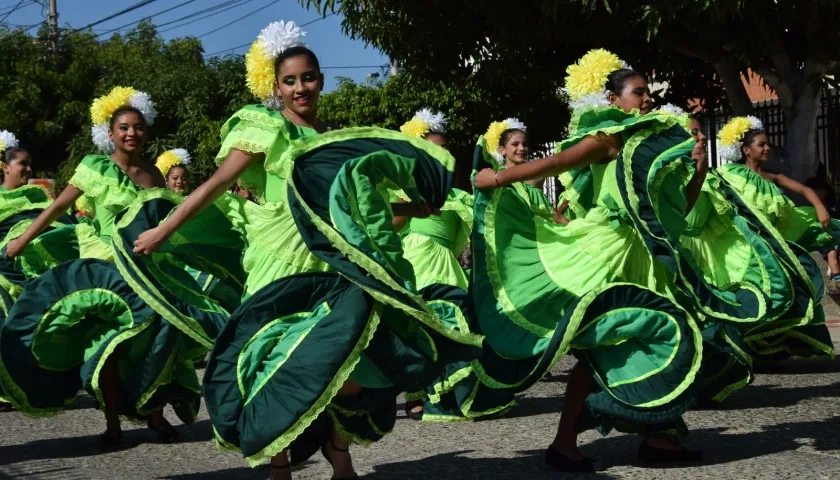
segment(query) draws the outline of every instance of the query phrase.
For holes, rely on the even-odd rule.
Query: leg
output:
[[[157,433],[162,443],[171,443],[177,441],[179,437],[177,430],[167,421],[163,414],[163,409],[161,409],[151,413],[147,424],[149,428]]]
[[[571,460],[584,460],[584,455],[577,449],[577,439],[576,424],[585,406],[586,397],[593,391],[593,382],[590,369],[581,362],[577,362],[569,377],[567,384],[564,407],[556,436],[551,445],[552,449]]]
[[[349,451],[349,442],[342,438],[334,429],[330,434],[329,440],[322,448],[322,454],[326,458],[333,468],[333,479],[352,479],[357,478]],[[348,397],[359,395],[362,390],[362,386],[355,382],[349,380],[344,383],[337,395],[339,397]]]
[[[117,387],[118,385],[118,360],[119,348],[110,355],[100,372],[99,380],[104,402],[103,408],[106,420],[106,430],[101,437],[101,441],[104,445],[111,446],[118,445],[121,439],[121,427],[117,409],[118,395]]]
[[[286,452],[282,452],[271,457],[270,466],[270,480],[292,480],[290,464]]]
[[[837,248],[831,248],[827,253],[827,262],[830,268],[832,277],[840,275],[840,261]]]

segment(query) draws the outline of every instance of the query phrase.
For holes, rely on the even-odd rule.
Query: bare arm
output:
[[[242,151],[233,149],[228,155],[223,163],[209,179],[192,192],[182,204],[178,206],[169,218],[162,224],[139,235],[134,244],[134,253],[149,255],[158,249],[181,226],[211,204],[229,189],[240,175],[253,163],[262,159],[263,155],[252,155]]]
[[[558,175],[567,171],[599,162],[606,158],[613,158],[618,152],[618,148],[608,141],[589,136],[568,149],[546,158],[537,160],[512,167],[495,173],[486,168],[476,176],[474,185],[478,188],[489,188],[508,185],[518,182],[543,178]]]
[[[7,257],[14,257],[20,254],[32,240],[36,237],[54,222],[72,206],[79,197],[81,197],[83,192],[73,185],[68,185],[55,200],[52,204],[43,211],[24,232],[21,236],[10,242],[7,247]]]
[[[830,215],[819,197],[813,189],[802,184],[781,174],[768,176],[773,181],[781,188],[792,191],[806,198],[814,207],[817,213],[818,219],[825,229],[830,224]]]
[[[233,149],[222,164],[210,178],[192,192],[182,204],[178,206],[172,214],[161,227],[169,238],[177,229],[211,204],[223,194],[231,188],[234,183],[251,164],[262,157],[262,155],[252,155],[242,151]]]

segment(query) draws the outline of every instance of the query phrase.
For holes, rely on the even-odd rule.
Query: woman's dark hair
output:
[[[607,81],[605,85],[606,90],[620,96],[627,82],[632,78],[636,77],[645,78],[641,73],[631,69],[620,69],[610,73],[607,78]]]
[[[125,105],[118,108],[114,111],[111,117],[109,126],[112,131],[117,119],[122,115],[126,113],[134,113],[139,116],[143,123],[145,124],[146,120],[142,112],[138,109],[132,106]]]
[[[302,46],[296,46],[284,50],[277,58],[274,65],[275,69],[275,76],[277,76],[281,64],[287,59],[299,56],[306,56],[313,64],[317,72],[320,73],[320,64],[318,59],[314,52],[312,52],[309,48]]]
[[[739,148],[741,153],[741,158],[738,163],[746,163],[746,156],[743,151],[744,147],[751,146],[757,136],[761,134],[766,134],[765,130],[759,129],[751,129],[745,133],[743,138],[739,144]]]
[[[2,156],[2,161],[6,163],[10,163],[12,161],[16,159],[19,154],[28,152],[24,148],[18,147],[13,147],[6,149]]]
[[[502,132],[499,139],[499,146],[504,147],[510,139],[515,133],[520,132],[527,137],[527,133],[520,129],[512,128],[514,129],[507,129]]]

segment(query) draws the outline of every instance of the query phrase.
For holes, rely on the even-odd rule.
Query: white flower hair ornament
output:
[[[407,135],[419,138],[423,138],[430,133],[434,133],[445,134],[445,127],[448,122],[443,113],[437,112],[432,112],[429,108],[424,108],[415,113],[414,117],[400,127],[400,131]]]
[[[492,122],[484,135],[485,140],[486,150],[496,161],[500,165],[504,165],[504,157],[498,152],[500,138],[503,132],[507,130],[514,129],[519,130],[523,132],[527,132],[527,128],[524,123],[516,118],[509,118],[499,122]]]
[[[18,140],[14,134],[6,130],[2,130],[0,133],[0,157],[8,149],[17,147],[19,144]]]
[[[114,152],[115,147],[108,134],[111,119],[115,111],[121,107],[128,106],[135,108],[140,111],[147,125],[153,125],[157,115],[154,104],[148,94],[130,87],[120,87],[113,88],[107,95],[94,99],[90,109],[92,122],[91,133],[93,143],[104,153],[109,154]]]
[[[276,95],[275,86],[275,61],[282,53],[290,48],[300,46],[306,46],[302,39],[307,34],[293,22],[273,22],[263,29],[253,43],[245,56],[246,70],[246,83],[251,92],[267,107],[278,110],[283,108],[282,100]]]
[[[717,151],[719,160],[725,163],[734,162],[740,160],[742,155],[741,150],[741,143],[746,133],[752,130],[764,130],[763,123],[757,117],[751,116],[734,117],[722,127],[718,134]]]
[[[663,105],[657,110],[661,112],[677,116],[685,115],[685,111],[681,108],[675,105],[669,103],[664,105]]]
[[[568,98],[568,103],[571,110],[576,110],[586,107],[609,107],[608,93],[605,86],[610,73],[622,69],[633,69],[615,54],[603,49],[593,49],[588,52],[575,63],[569,66],[566,71],[565,85],[562,90]]]

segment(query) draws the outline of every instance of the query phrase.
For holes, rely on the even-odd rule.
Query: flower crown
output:
[[[17,147],[19,143],[15,135],[7,130],[2,130],[0,133],[0,165],[5,163],[5,159],[3,155],[7,149]]]
[[[405,134],[419,138],[423,138],[428,134],[433,132],[441,134],[445,134],[445,127],[448,122],[442,112],[433,113],[430,109],[426,108],[416,112],[413,118],[401,126],[400,131]]]
[[[183,149],[173,149],[165,152],[158,157],[155,164],[158,169],[160,170],[164,177],[166,177],[171,169],[177,166],[181,166],[185,167],[188,166],[191,160],[190,156],[187,150]]]
[[[510,129],[520,130],[527,133],[527,127],[519,120],[515,118],[508,118],[503,121],[491,123],[484,135],[486,150],[497,162],[500,166],[504,164],[504,157],[498,151],[500,138],[503,132]]]
[[[604,49],[593,49],[588,52],[575,63],[569,66],[566,71],[565,86],[562,91],[568,98],[569,107],[573,110],[591,106],[610,106],[605,85],[608,79],[609,74],[620,69],[632,69],[629,65],[614,54]]]
[[[275,86],[275,60],[287,49],[298,46],[306,46],[301,38],[307,34],[293,22],[286,22],[280,21],[271,23],[261,31],[257,39],[253,43],[245,56],[246,72],[246,83],[251,92],[262,101],[265,106],[275,109],[282,109],[282,100],[276,95]]]
[[[114,112],[121,107],[130,106],[140,111],[148,125],[152,125],[157,115],[154,104],[148,94],[130,87],[115,87],[106,95],[93,100],[90,110],[92,122],[91,134],[93,143],[103,152],[107,154],[113,153],[115,149],[113,142],[108,135],[109,123]]]
[[[741,153],[740,144],[746,133],[752,130],[763,130],[763,123],[757,118],[753,116],[747,116],[745,117],[735,117],[722,127],[718,134],[717,151],[719,160],[726,163],[741,160]]]

